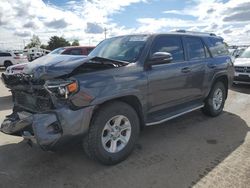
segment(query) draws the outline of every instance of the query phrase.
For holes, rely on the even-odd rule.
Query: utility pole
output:
[[[106,27],[105,29],[104,27],[104,32],[105,38],[106,40],[107,31]]]
[[[25,40],[23,38],[23,50],[25,47]]]

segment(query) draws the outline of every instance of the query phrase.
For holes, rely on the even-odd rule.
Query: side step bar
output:
[[[199,109],[205,106],[203,105],[205,104],[198,106],[193,108],[180,113],[174,115],[167,118],[163,119],[159,121],[154,122],[146,123],[146,126],[149,126],[163,123],[170,120],[178,117],[188,113]]]

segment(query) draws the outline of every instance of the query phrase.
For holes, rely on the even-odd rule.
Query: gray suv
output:
[[[22,136],[30,142],[35,143],[45,150],[51,150],[75,138],[81,139],[85,150],[88,156],[104,164],[115,164],[125,159],[132,151],[143,127],[159,124],[192,111],[200,109],[209,116],[217,116],[222,112],[228,92],[228,88],[232,82],[234,70],[232,62],[222,38],[213,34],[179,31],[174,33],[142,35],[128,35],[111,38],[103,41],[87,57],[66,56],[62,55],[44,56],[25,66],[23,72],[18,74],[2,74],[2,79],[6,86],[12,91],[14,104],[13,113],[7,116],[1,126],[1,131],[7,134]]]

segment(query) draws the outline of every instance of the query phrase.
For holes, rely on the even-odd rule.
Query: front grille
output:
[[[243,76],[240,75],[235,77],[234,76],[234,81],[239,81],[246,82],[250,82],[250,77],[246,75],[241,75]]]
[[[250,65],[249,67],[243,66],[235,66],[235,70],[236,72],[245,73],[250,73]]]
[[[22,107],[28,110],[35,112],[41,112],[49,110],[53,108],[53,104],[49,96],[38,96],[23,92],[19,92],[21,91],[14,93],[15,98],[15,102],[17,105]]]

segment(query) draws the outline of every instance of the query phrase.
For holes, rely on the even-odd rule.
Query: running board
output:
[[[198,106],[194,108],[188,110],[180,113],[178,114],[176,114],[165,119],[163,119],[159,121],[148,123],[146,123],[146,126],[149,126],[163,123],[170,120],[178,117],[188,113],[199,109],[205,106],[203,105],[205,104]]]

